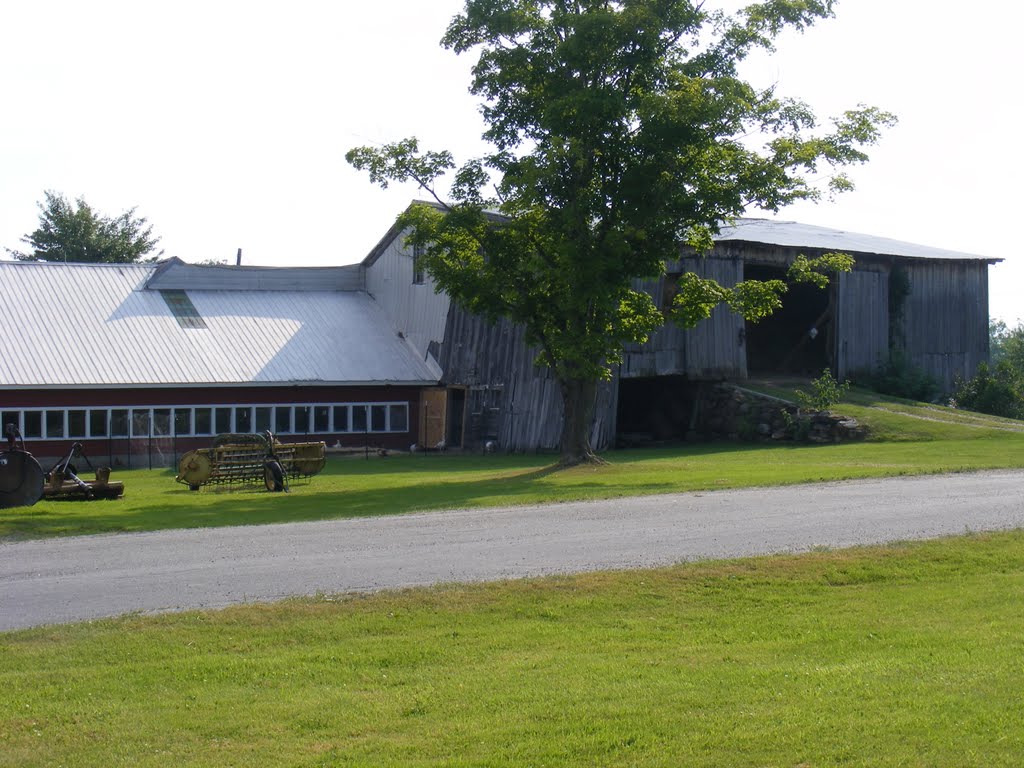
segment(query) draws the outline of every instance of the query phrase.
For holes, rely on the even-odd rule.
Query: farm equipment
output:
[[[180,460],[176,481],[186,485],[193,491],[198,491],[201,486],[209,484],[257,484],[262,482],[268,491],[288,491],[288,480],[317,475],[325,465],[326,443],[320,442],[281,444],[270,431],[257,434],[225,434],[217,436],[211,448],[188,451]]]
[[[57,499],[113,499],[123,496],[123,482],[109,482],[110,468],[93,468],[84,452],[81,443],[74,443],[68,452],[48,473],[44,473],[37,460],[25,448],[23,436],[12,423],[4,428],[9,447],[0,453],[0,508],[34,505],[40,498]],[[81,480],[72,459],[82,458],[95,473],[95,480]]]

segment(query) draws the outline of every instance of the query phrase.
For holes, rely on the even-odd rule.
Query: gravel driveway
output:
[[[323,592],[367,591],[437,583],[488,580],[596,570],[652,567],[687,560],[731,557],[931,537],[975,531],[1024,527],[1024,470],[1018,470],[641,497],[524,507],[438,512],[323,522],[187,530],[0,543],[0,631],[130,613],[209,608]]]

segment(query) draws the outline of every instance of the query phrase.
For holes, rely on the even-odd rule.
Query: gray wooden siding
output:
[[[685,330],[670,322],[654,333],[645,345],[630,344],[625,348],[620,373],[621,378],[638,378],[669,375],[686,375],[695,379],[746,378],[746,353],[742,342],[743,319],[722,306],[713,309],[711,316],[692,329]],[[667,266],[667,274],[655,280],[636,280],[633,288],[649,293],[660,305],[668,281],[683,272],[694,272],[701,277],[713,279],[729,288],[742,279],[742,261],[727,252],[706,257],[689,256]]]
[[[988,360],[988,263],[981,261],[907,261],[900,263],[910,279],[910,293],[905,302],[903,322],[902,347],[910,363],[923,369],[936,379],[946,392],[952,391],[957,376],[968,378],[973,375],[979,363]]]
[[[439,358],[445,385],[466,388],[466,403],[464,448],[478,451],[487,440],[495,440],[503,451],[518,452],[559,449],[563,410],[560,387],[549,369],[535,365],[537,350],[526,345],[524,328],[505,320],[491,323],[454,305],[450,308]],[[599,388],[591,439],[592,444],[598,451],[610,445],[615,433],[616,387],[608,381]]]
[[[888,302],[888,272],[856,269],[849,273],[843,273],[838,276],[838,287],[836,341],[836,374],[839,380],[859,371],[872,371],[888,358],[889,317]]]

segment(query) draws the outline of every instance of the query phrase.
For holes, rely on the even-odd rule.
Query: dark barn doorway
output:
[[[661,377],[620,379],[619,384],[617,414],[617,444],[621,447],[627,447],[685,440],[694,416],[694,405],[697,385],[682,376],[663,376]]]
[[[782,307],[772,315],[756,323],[745,322],[748,373],[752,375],[764,374],[817,375],[826,367],[831,367],[834,332],[832,296],[834,292],[833,287],[821,289],[808,283],[791,284],[782,298]],[[744,279],[767,280],[785,280],[785,270],[776,266],[745,264]]]

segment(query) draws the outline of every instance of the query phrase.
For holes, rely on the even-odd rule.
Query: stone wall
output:
[[[865,439],[867,428],[854,419],[826,411],[808,412],[790,402],[725,383],[703,386],[697,391],[693,427],[686,436],[689,441],[707,440],[786,441],[817,443],[836,443]]]

